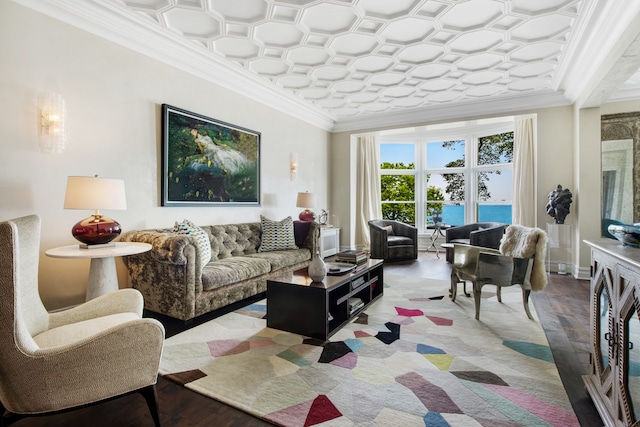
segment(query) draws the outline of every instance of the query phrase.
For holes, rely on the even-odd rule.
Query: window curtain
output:
[[[522,116],[515,119],[513,158],[513,201],[512,220],[513,224],[517,224],[529,227],[536,227],[535,178],[535,172],[536,118],[531,116]]]
[[[381,196],[379,168],[380,166],[379,153],[376,136],[371,135],[357,137],[357,165],[356,198],[356,241],[362,242],[363,247],[368,248],[370,245],[370,241],[368,221],[372,219],[382,219]]]

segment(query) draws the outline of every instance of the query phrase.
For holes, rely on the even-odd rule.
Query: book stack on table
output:
[[[336,262],[343,262],[355,264],[359,265],[367,261],[367,256],[366,252],[357,250],[346,250],[348,251],[339,252],[336,256]]]

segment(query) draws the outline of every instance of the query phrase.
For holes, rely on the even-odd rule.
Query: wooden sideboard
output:
[[[590,373],[583,377],[587,392],[592,399],[606,426],[640,426],[640,249],[621,245],[617,240],[607,239],[595,239],[584,242],[591,247],[590,326],[591,330]]]

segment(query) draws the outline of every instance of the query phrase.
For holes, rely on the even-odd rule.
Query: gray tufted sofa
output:
[[[144,295],[145,309],[186,321],[201,315],[266,291],[266,280],[276,275],[306,267],[315,253],[319,234],[319,226],[314,222],[305,230],[296,230],[296,241],[300,249],[295,249],[267,252],[257,252],[261,242],[261,222],[223,225],[201,226],[210,239],[212,254],[210,262],[202,266],[198,247],[194,238],[188,235],[178,234],[169,229],[153,229],[127,232],[121,235],[120,241],[131,242],[144,242],[152,245],[152,251],[123,257],[129,273],[131,285]]]

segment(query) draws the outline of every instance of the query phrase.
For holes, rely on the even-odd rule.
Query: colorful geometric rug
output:
[[[459,296],[454,304],[450,299],[446,281],[385,274],[384,296],[325,343],[266,327],[264,301],[218,318],[167,339],[161,365],[161,374],[195,391],[240,409],[277,425],[289,427],[396,426],[492,426],[579,426],[560,379],[544,333],[539,323],[528,319],[522,306],[522,295],[519,287],[503,288],[502,303],[498,303],[490,286],[484,287],[480,321],[475,321],[473,298]]]

